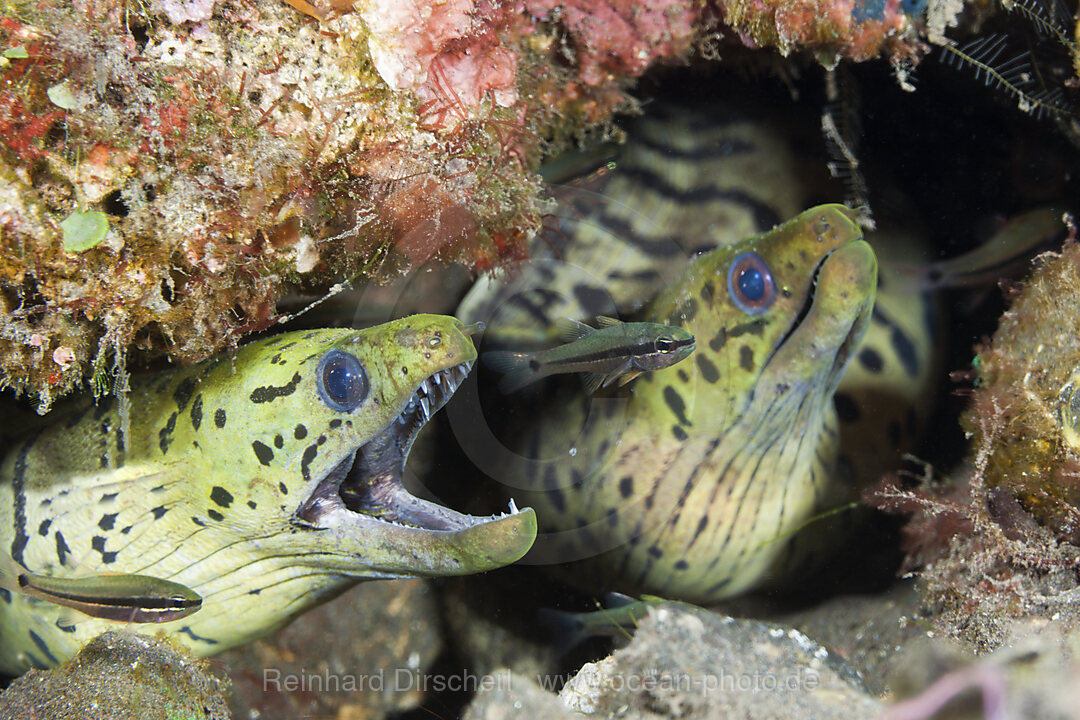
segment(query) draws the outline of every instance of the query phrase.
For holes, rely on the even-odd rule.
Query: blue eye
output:
[[[351,354],[338,350],[331,350],[324,355],[319,364],[317,372],[317,387],[322,400],[332,409],[342,412],[349,412],[356,408],[367,396],[369,387],[365,371],[359,360]]]
[[[741,254],[734,259],[728,274],[728,290],[734,304],[745,312],[752,315],[764,312],[772,304],[776,294],[774,279],[766,261],[754,252],[747,252]]]

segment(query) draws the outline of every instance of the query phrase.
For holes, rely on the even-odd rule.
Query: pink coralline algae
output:
[[[163,8],[165,13],[173,23],[177,24],[188,21],[195,22],[200,22],[210,19],[217,0],[163,0]]]
[[[580,68],[580,78],[585,84],[594,86],[621,77],[635,77],[641,75],[655,60],[678,58],[688,53],[696,36],[704,9],[704,3],[673,0],[659,0],[643,3],[632,0],[611,0],[607,2],[593,2],[589,0],[526,0],[525,5],[531,16],[541,21],[560,22],[576,38],[577,62]]]
[[[475,108],[489,92],[498,106],[509,107],[517,102],[517,55],[502,42],[511,24],[520,20],[521,8],[516,2],[491,3],[468,0],[443,0],[439,2],[427,2],[423,0],[372,0],[357,6],[357,10],[368,27],[371,58],[380,76],[393,90],[411,90],[424,104],[426,114],[434,116],[434,124],[442,125],[450,120],[450,109]]]

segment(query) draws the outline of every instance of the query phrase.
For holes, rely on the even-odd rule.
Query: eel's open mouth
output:
[[[312,526],[320,526],[322,520],[335,511],[345,510],[384,522],[431,531],[457,531],[490,521],[492,517],[477,517],[460,513],[410,494],[402,483],[403,470],[410,450],[420,430],[433,415],[444,406],[470,371],[472,363],[467,362],[436,372],[422,381],[397,418],[381,432],[344,459],[319,482],[311,496],[297,511],[297,518]],[[511,500],[510,515],[519,511]]]

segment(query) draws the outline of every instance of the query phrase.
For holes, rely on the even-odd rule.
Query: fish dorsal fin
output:
[[[560,338],[565,342],[571,342],[587,336],[595,331],[594,328],[580,321],[568,317],[566,318],[560,318],[556,323]]]
[[[600,328],[603,328],[615,326],[623,324],[621,320],[607,316],[599,315],[595,317],[595,319]]]

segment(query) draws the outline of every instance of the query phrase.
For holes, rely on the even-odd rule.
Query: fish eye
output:
[[[655,347],[657,351],[663,354],[671,353],[674,349],[675,343],[673,338],[669,336],[659,336],[655,342]]]
[[[366,398],[369,388],[367,377],[362,364],[354,355],[338,350],[331,350],[322,357],[317,372],[317,385],[320,396],[331,409],[342,412],[348,412],[354,409]]]
[[[772,303],[776,295],[775,285],[772,273],[764,259],[754,252],[745,252],[734,258],[728,274],[728,285],[729,293],[735,305],[748,314],[755,315],[764,312]]]

